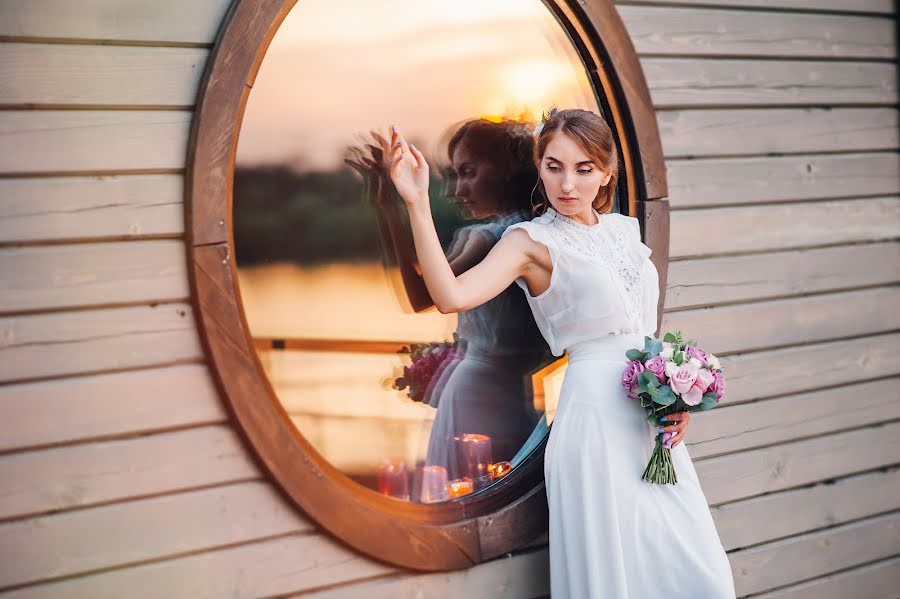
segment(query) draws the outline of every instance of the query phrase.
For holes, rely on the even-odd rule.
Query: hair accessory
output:
[[[559,111],[556,106],[552,106],[549,111],[546,112],[542,111],[541,122],[536,125],[534,131],[534,137],[537,138],[540,134],[544,126],[548,120],[556,115]]]

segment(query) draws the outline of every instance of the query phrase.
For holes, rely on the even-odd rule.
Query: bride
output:
[[[732,571],[683,438],[690,416],[688,412],[673,413],[663,430],[671,432],[672,461],[679,476],[677,485],[648,483],[640,478],[652,451],[656,431],[647,425],[643,408],[628,397],[620,382],[627,348],[643,347],[643,335],[654,335],[657,320],[658,274],[649,257],[651,250],[641,242],[638,220],[611,211],[618,172],[618,156],[613,136],[605,120],[588,110],[552,111],[535,143],[535,158],[542,201],[535,219],[510,225],[481,262],[457,276],[450,267],[435,230],[428,194],[429,167],[421,152],[392,127],[390,146],[385,148],[392,179],[407,208],[420,267],[433,303],[442,314],[469,310],[493,299],[514,281],[522,288],[539,328],[555,356],[568,355],[568,364],[545,453],[544,470],[550,518],[549,537],[551,590],[554,599],[679,599],[735,599]]]

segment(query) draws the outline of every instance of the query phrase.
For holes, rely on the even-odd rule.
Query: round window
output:
[[[192,280],[203,335],[218,381],[238,423],[268,471],[304,511],[345,542],[380,559],[421,570],[464,567],[509,550],[540,533],[547,524],[541,464],[566,361],[554,358],[536,325],[522,290],[515,283],[483,305],[455,314],[441,314],[434,306],[418,265],[405,209],[384,168],[382,146],[393,123],[427,155],[431,168],[431,204],[437,232],[452,270],[459,275],[483,259],[510,224],[531,218],[531,192],[537,179],[533,158],[534,129],[549,106],[586,108],[605,115],[619,138],[624,163],[617,200],[619,211],[638,214],[652,167],[636,165],[635,123],[616,101],[614,72],[601,59],[600,33],[633,53],[617,18],[598,28],[589,14],[576,13],[566,5],[529,0],[484,3],[390,0],[389,5],[353,0],[308,0],[298,3],[241,0],[234,5],[215,48],[202,89],[189,153],[187,181]]]

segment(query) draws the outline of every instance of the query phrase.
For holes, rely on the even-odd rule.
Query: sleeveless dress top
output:
[[[617,213],[602,214],[593,210],[599,221],[594,226],[580,223],[550,208],[546,212],[530,221],[515,223],[504,231],[503,236],[517,228],[524,228],[532,238],[548,247],[553,268],[549,287],[537,296],[531,295],[524,279],[520,277],[516,281],[523,290],[535,316],[536,322],[555,356],[561,356],[564,350],[579,342],[607,335],[624,334],[653,335],[656,329],[659,280],[656,266],[648,259],[653,251],[641,241],[638,219]]]
[[[549,549],[551,597],[577,599],[735,599],[735,589],[729,559],[722,544],[685,442],[670,450],[678,481],[674,486],[650,483],[640,479],[654,446],[655,430],[646,423],[646,412],[637,401],[628,397],[620,382],[628,348],[643,348],[644,335],[654,335],[657,317],[658,273],[649,258],[651,250],[641,242],[637,219],[616,213],[600,215],[597,225],[584,225],[551,209],[531,221],[513,224],[504,233],[523,227],[532,238],[549,247],[553,268],[549,288],[535,297],[530,294],[524,280],[517,279],[555,356],[566,350],[568,361],[544,455],[544,473],[549,513]]]

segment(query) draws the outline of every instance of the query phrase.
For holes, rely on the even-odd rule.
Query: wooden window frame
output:
[[[248,96],[270,42],[296,0],[235,0],[221,27],[202,79],[188,147],[185,180],[185,226],[192,299],[204,348],[218,388],[242,434],[262,468],[294,504],[331,534],[359,551],[388,563],[419,570],[449,570],[469,567],[522,546],[547,530],[547,508],[543,477],[544,442],[526,461],[484,493],[436,504],[406,503],[387,498],[359,485],[329,463],[294,426],[279,401],[258,359],[243,308],[238,284],[232,229],[232,189],[237,141]],[[618,139],[625,178],[620,176],[620,198],[628,198],[621,210],[640,219],[660,276],[660,316],[663,305],[668,256],[668,217],[666,181],[661,143],[649,91],[633,45],[611,0],[586,0],[581,2],[545,1],[565,29],[581,57],[608,121]]]

